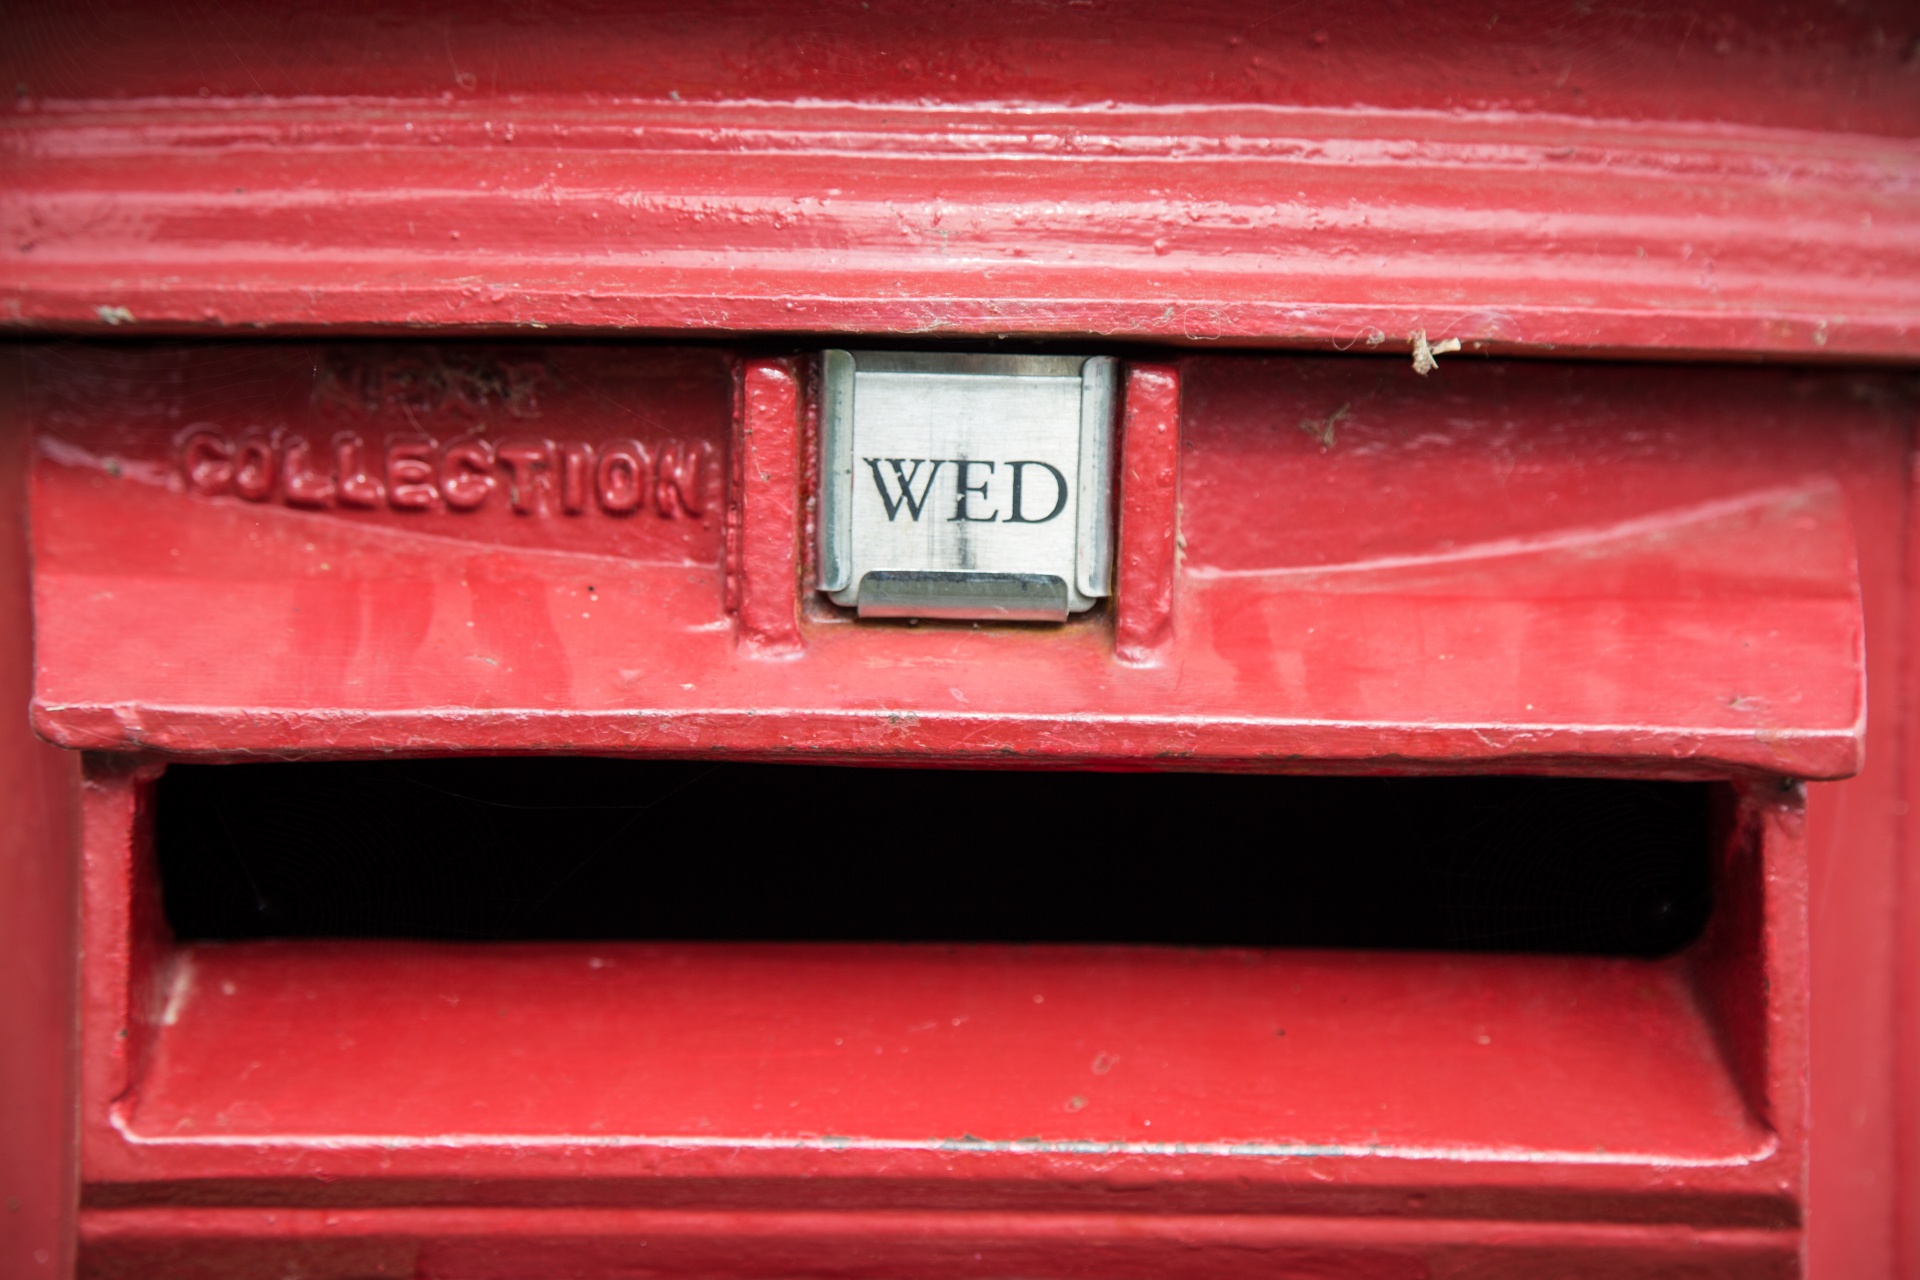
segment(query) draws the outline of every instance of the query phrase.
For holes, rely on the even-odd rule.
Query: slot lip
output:
[[[993,767],[1028,768],[1095,765],[1111,760],[1111,739],[1123,734],[1161,770],[1195,770],[1225,767],[1260,772],[1312,774],[1370,771],[1411,777],[1506,771],[1538,775],[1700,781],[1759,779],[1843,780],[1857,774],[1864,763],[1864,713],[1849,727],[1793,729],[1759,739],[1751,731],[1704,729],[1684,724],[1571,723],[1550,721],[1336,721],[1328,718],[1024,711],[979,712],[918,707],[844,710],[772,705],[754,709],[700,703],[565,711],[533,706],[368,709],[342,706],[254,706],[242,720],[225,707],[34,699],[30,724],[44,741],[70,749],[188,761],[273,759],[386,759],[401,755],[503,754],[561,750],[644,758],[700,755],[745,761],[872,764],[871,734],[912,718],[919,735],[885,753],[889,763],[968,764],[986,754],[976,743],[1006,725],[1049,729],[1048,737],[1023,746],[1017,759],[995,751]],[[513,722],[517,736],[505,740],[497,730],[502,718]]]
[[[1276,1161],[1331,1160],[1387,1178],[1416,1165],[1559,1171],[1604,1179],[1656,1168],[1712,1181],[1765,1168],[1781,1154],[1780,1139],[1737,1104],[1738,1084],[1714,1054],[1712,1030],[1691,999],[1685,960],[1064,944],[527,942],[483,945],[427,942],[262,940],[179,945],[171,972],[191,975],[192,990],[157,1034],[145,1080],[112,1114],[109,1127],[130,1150],[210,1169],[269,1150],[346,1162],[374,1150],[425,1176],[451,1158],[536,1162],[561,1175],[581,1158],[740,1159],[772,1172],[823,1154],[854,1165],[989,1158],[1002,1168],[1102,1156],[1270,1182]],[[1258,1040],[1244,1003],[1258,989],[1281,993],[1310,979],[1346,1012],[1298,1019],[1284,1049],[1380,1034],[1364,991],[1478,988],[1472,1006],[1552,1009],[1569,999],[1606,1024],[1535,1058],[1535,1079],[1553,1076],[1632,1023],[1594,1015],[1596,1002],[1679,1031],[1685,1053],[1663,1035],[1640,1046],[1671,1074],[1622,1076],[1614,1103],[1666,1096],[1672,1140],[1646,1147],[1619,1143],[1618,1116],[1595,1127],[1593,1088],[1560,1087],[1501,1107],[1551,1129],[1591,1126],[1594,1142],[1446,1135],[1462,1125],[1427,1108],[1427,1138],[1371,1137],[1335,1104],[1287,1096],[1318,1115],[1287,1120],[1297,1137],[1223,1131],[1189,1091],[1168,1088],[1135,1039],[1166,1016],[1113,1024],[1112,1016],[1141,990],[1184,989],[1193,1006],[1181,1021],[1214,1022],[1214,1035]],[[365,1079],[400,1080],[382,1063],[402,1058],[370,1031],[405,1012],[419,1044],[465,1043],[458,1074],[467,1081],[525,1070],[523,1046],[595,1025],[600,1042],[668,1043],[702,1063],[718,1051],[710,999],[686,1042],[675,1000],[643,995],[671,972],[683,1001],[705,1000],[708,988],[746,993],[777,970],[789,979],[770,1000],[790,1013],[770,1024],[753,1000],[722,1012],[742,1050],[751,1042],[805,1075],[805,1096],[855,1098],[866,1065],[905,1051],[916,1080],[977,1071],[912,1039],[915,1025],[957,1041],[966,1025],[1035,1015],[1008,1048],[1022,1058],[1057,1047],[1061,1086],[1095,1094],[1128,1067],[1152,1073],[1136,1104],[1197,1111],[1160,1136],[1070,1133],[1083,1113],[1063,1106],[1005,1123],[887,1117],[888,1103],[847,1102],[826,1124],[716,1121],[736,1129],[702,1132],[685,1124],[606,1124],[606,1103],[582,1111],[576,1094],[598,1095],[637,1068],[653,1079],[666,1059],[630,1050],[597,1063],[572,1062],[572,1090],[515,1105],[549,1109],[549,1121],[454,1129],[433,1112],[447,1100],[381,1103],[390,1123],[367,1123]],[[878,997],[899,1028],[867,1027],[842,1067],[798,1067],[813,1026],[844,1028]],[[683,1069],[618,1105],[632,1109],[727,1106],[672,1094],[702,1088]],[[519,1029],[505,1043],[470,1040],[453,1030],[472,1006]],[[1567,1033],[1556,1014],[1509,1012],[1494,1039]],[[1465,1034],[1428,1046],[1426,1060],[1452,1071],[1487,1051]],[[1438,1000],[1414,998],[1402,1011],[1424,1021],[1459,1019]],[[1109,1074],[1074,1045],[1113,1042]],[[211,1108],[229,1116],[224,1132],[184,1121]],[[238,1034],[258,1070],[233,1073]],[[952,1023],[951,1000],[968,1001],[974,1017]],[[279,1015],[292,1001],[305,1011],[297,1025]],[[382,973],[379,994],[370,999],[362,980]],[[1037,987],[1062,1016],[1025,994]]]

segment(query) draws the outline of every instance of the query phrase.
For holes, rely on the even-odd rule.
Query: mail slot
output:
[[[1912,867],[1915,361],[1920,96],[1909,15],[1890,6],[1500,12],[1054,4],[953,14],[910,2],[433,13],[404,5],[168,10],[119,1],[0,15],[12,93],[0,133],[0,481],[20,518],[0,540],[0,698],[19,719],[0,757],[0,1275],[273,1278],[1117,1277],[1900,1276],[1920,1275],[1920,916]]]

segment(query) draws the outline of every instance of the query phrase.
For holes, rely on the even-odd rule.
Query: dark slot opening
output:
[[[1346,778],[888,769],[545,758],[172,766],[159,782],[155,833],[167,916],[182,938],[669,939],[1085,942],[1661,954],[1697,937],[1708,914],[1711,872],[1708,784],[1525,778]]]

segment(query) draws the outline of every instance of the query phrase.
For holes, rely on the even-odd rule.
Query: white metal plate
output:
[[[862,615],[1060,619],[1106,594],[1114,362],[1108,358],[835,353],[823,359],[822,586],[839,603],[858,607]]]

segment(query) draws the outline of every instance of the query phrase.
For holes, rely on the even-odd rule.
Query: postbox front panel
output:
[[[906,0],[473,6],[15,2],[0,12],[0,329],[0,473],[25,515],[0,542],[0,686],[32,715],[0,749],[0,1272],[104,1277],[1035,1277],[1887,1276],[1920,1271],[1920,845],[1913,379],[1920,334],[1920,83],[1910,2],[1304,7],[1090,0],[965,7]],[[860,422],[859,364],[883,380],[939,366],[960,397]],[[1080,437],[1062,378],[955,421],[990,369],[1037,377],[1079,367]]]
[[[1422,376],[1401,360],[1221,355],[1120,361],[1110,426],[1111,593],[1055,620],[909,609],[874,617],[828,590],[831,383],[821,347],[776,355],[645,343],[304,343],[241,350],[192,344],[30,351],[39,725],[88,756],[83,1121],[91,1265],[139,1271],[185,1248],[333,1274],[488,1275],[561,1262],[583,1274],[816,1271],[849,1249],[888,1269],[1061,1275],[1098,1256],[1126,1275],[1157,1272],[1189,1248],[1352,1275],[1705,1266],[1710,1274],[1792,1274],[1804,1225],[1806,836],[1799,778],[1850,774],[1863,748],[1861,512],[1876,513],[1905,444],[1907,393],[1888,375],[1480,362]],[[1700,920],[1650,948],[1595,955],[1466,942],[1462,951],[1165,948],[1172,936],[1026,925],[1016,946],[876,922],[775,935],[657,922],[575,936],[508,924],[488,936],[273,925],[270,898],[346,872],[294,833],[300,806],[219,810],[227,834],[200,851],[257,910],[257,926],[200,933],[161,852],[193,768],[312,769],[295,758],[465,754],[626,755],[700,773],[722,760],[1306,773],[1555,774],[1707,788]],[[755,821],[780,820],[878,859],[932,856],[902,833],[935,820],[842,769],[781,791],[599,793],[624,835],[550,856],[722,859]],[[405,823],[360,823],[350,860],[429,898]],[[247,847],[301,847],[294,880],[254,875]],[[535,812],[554,797],[525,785],[468,799]],[[850,469],[906,512],[890,468]],[[1554,859],[1551,837],[1510,856]],[[1618,875],[1643,851],[1622,835]]]

